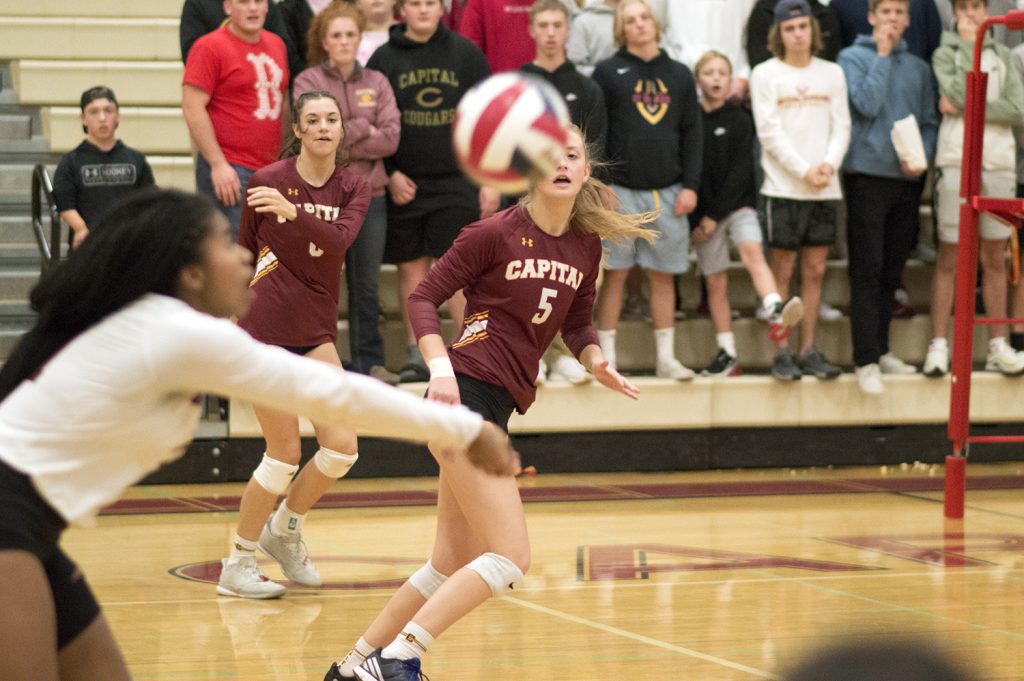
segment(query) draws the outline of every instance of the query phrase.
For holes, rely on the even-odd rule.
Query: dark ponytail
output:
[[[31,307],[39,315],[35,326],[24,335],[0,372],[0,400],[4,399],[24,380],[36,374],[43,365],[73,339],[106,317],[149,293],[177,296],[179,275],[185,266],[202,262],[201,244],[209,233],[217,208],[208,198],[181,191],[151,188],[135,192],[118,203],[94,226],[80,248],[71,252],[67,260],[44,276],[30,294]]]

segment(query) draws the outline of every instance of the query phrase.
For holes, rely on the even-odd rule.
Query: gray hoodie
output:
[[[573,19],[567,45],[567,58],[576,65],[577,69],[586,76],[591,75],[597,63],[615,54],[618,49],[613,37],[614,6],[610,6],[603,0],[589,0],[588,4]],[[666,0],[647,0],[662,26],[662,36],[666,36]]]

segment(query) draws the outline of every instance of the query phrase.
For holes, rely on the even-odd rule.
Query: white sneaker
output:
[[[885,390],[881,375],[882,373],[879,364],[873,363],[854,368],[860,390],[866,394],[877,395],[883,394]]]
[[[270,580],[262,571],[256,561],[255,555],[242,558],[228,558],[222,559],[222,569],[216,590],[219,595],[253,599],[267,599],[280,597],[286,592],[286,588],[282,585]]]
[[[917,373],[917,369],[913,366],[905,362],[891,353],[886,353],[879,358],[878,365],[882,374],[913,374]]]
[[[842,311],[838,310],[822,300],[819,306],[819,319],[825,321],[835,321],[842,319],[843,315]]]
[[[594,377],[585,369],[583,365],[572,356],[563,354],[558,356],[553,363],[551,369],[551,378],[564,380],[574,385],[583,385],[590,382]]]
[[[949,358],[948,347],[937,347],[930,344],[926,356],[922,371],[927,377],[943,377],[949,370]]]
[[[543,386],[547,379],[548,367],[544,359],[539,360],[538,374],[536,375],[534,385],[538,387]]]
[[[316,588],[322,586],[322,580],[315,566],[309,558],[307,550],[300,533],[296,533],[284,536],[275,536],[270,529],[269,518],[262,531],[258,543],[260,550],[276,560],[280,565],[285,576],[292,582],[308,587]]]
[[[656,376],[660,378],[670,378],[679,381],[688,381],[694,378],[695,372],[681,364],[675,357],[663,362],[658,362],[656,369]]]
[[[1024,373],[1024,358],[1016,351],[1011,348],[1006,342],[1001,342],[990,346],[986,361],[985,371],[1001,372],[1004,376],[1019,376]]]

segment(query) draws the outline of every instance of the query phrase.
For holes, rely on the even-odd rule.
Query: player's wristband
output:
[[[431,379],[438,378],[455,378],[455,373],[449,356],[442,356],[431,359],[428,363],[429,370]]]

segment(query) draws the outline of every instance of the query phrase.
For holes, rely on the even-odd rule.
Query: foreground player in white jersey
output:
[[[80,571],[61,550],[58,539],[68,524],[91,525],[99,509],[160,465],[182,455],[195,432],[200,411],[197,395],[206,392],[249,400],[361,432],[443,445],[441,465],[468,460],[498,474],[510,475],[519,463],[501,430],[468,411],[423,401],[375,381],[259,343],[223,317],[244,315],[250,304],[251,261],[245,249],[232,243],[228,222],[208,199],[174,190],[140,190],[109,212],[98,231],[35,288],[30,298],[39,318],[0,372],[0,637],[0,679],[7,681],[123,681],[131,677],[110,629]]]
[[[602,239],[654,238],[654,233],[640,226],[655,216],[621,214],[604,208],[605,186],[590,177],[591,166],[579,128],[574,128],[564,157],[553,174],[537,182],[520,204],[466,227],[409,298],[409,315],[431,373],[428,399],[464,405],[505,429],[513,410],[524,414],[535,398],[534,379],[539,360],[558,330],[565,343],[600,383],[635,400],[639,389],[609,366],[601,350],[592,322],[596,278],[601,265]],[[514,479],[480,475],[469,466],[443,467],[439,482],[436,541],[430,559],[403,584],[345,658],[330,667],[324,681],[355,678],[370,681],[417,681],[420,676],[420,659],[434,639],[477,606],[514,588],[531,564],[524,511]],[[460,288],[468,301],[461,337],[446,349],[441,336],[437,308]]]

